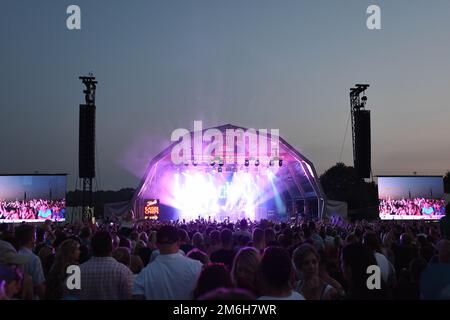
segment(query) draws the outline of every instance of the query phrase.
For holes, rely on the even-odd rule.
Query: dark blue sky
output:
[[[0,98],[0,172],[69,172],[68,189],[73,189],[77,172],[78,130],[78,104],[83,102],[82,86],[77,76],[93,71],[99,82],[97,94],[97,146],[100,187],[104,189],[136,186],[149,160],[168,144],[172,130],[181,127],[192,129],[194,120],[202,120],[207,127],[230,123],[246,127],[279,128],[281,135],[313,162],[319,174],[337,162],[349,112],[348,89],[356,83],[370,83],[368,107],[372,110],[372,162],[374,175],[391,174],[444,174],[450,167],[450,110],[447,99],[450,82],[450,0],[419,1],[413,0],[371,1],[349,0],[344,1],[228,0],[96,1],[2,0],[0,6]],[[382,30],[371,31],[366,28],[366,9],[369,4],[379,4],[382,11]],[[82,12],[82,31],[69,31],[66,27],[66,7],[78,3]],[[352,164],[351,135],[349,130],[343,158],[344,163]]]

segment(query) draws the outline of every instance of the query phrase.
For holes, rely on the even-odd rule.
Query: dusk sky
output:
[[[0,4],[0,173],[68,173],[68,190],[74,190],[78,167],[78,105],[84,102],[83,86],[78,77],[93,72],[97,79],[97,178],[100,189],[114,189],[137,186],[149,161],[169,144],[172,131],[177,128],[193,129],[193,120],[203,120],[205,128],[229,123],[244,127],[280,129],[280,135],[313,162],[319,175],[338,161],[349,113],[349,88],[356,83],[369,83],[368,106],[372,114],[372,170],[374,175],[417,174],[443,175],[450,167],[450,111],[448,97],[450,86],[450,0],[419,1],[413,0],[366,1],[356,0],[335,1],[313,0],[226,0],[96,1],[2,0]],[[381,6],[382,30],[368,30],[366,9],[371,3]],[[66,8],[73,3],[81,7],[81,30],[68,30]],[[351,129],[349,127],[342,162],[352,166]]]
[[[420,197],[440,199],[444,196],[443,182],[442,177],[430,177],[426,176],[420,177],[413,176],[411,177],[378,177],[378,185],[379,199],[404,199]]]

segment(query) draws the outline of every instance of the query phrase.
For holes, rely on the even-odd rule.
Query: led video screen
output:
[[[378,177],[379,211],[380,218],[384,220],[395,220],[399,219],[410,220],[437,220],[445,215],[445,205],[443,183],[443,177],[439,176],[386,176],[382,177]]]
[[[46,220],[59,221],[64,221],[66,208],[65,198],[66,192],[66,175],[0,175],[0,222],[41,222]]]

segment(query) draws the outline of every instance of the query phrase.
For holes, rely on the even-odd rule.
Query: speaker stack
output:
[[[370,116],[370,110],[359,110],[354,112],[355,126],[355,154],[354,165],[359,177],[364,178],[370,178],[371,174],[371,139]]]
[[[82,104],[79,108],[79,178],[83,179],[86,178],[95,178],[95,123],[96,105],[90,105]]]

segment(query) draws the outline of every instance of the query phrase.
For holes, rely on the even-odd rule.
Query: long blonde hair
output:
[[[261,258],[260,254],[256,248],[250,247],[244,247],[237,253],[234,259],[231,272],[231,277],[233,282],[237,287],[239,279],[246,279],[251,285],[255,284],[256,280],[257,272],[258,268]]]

